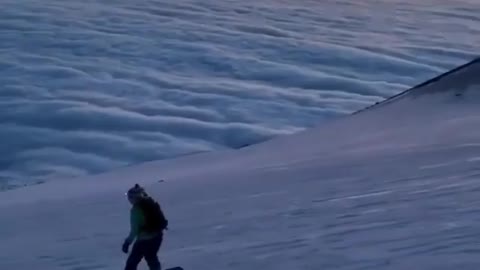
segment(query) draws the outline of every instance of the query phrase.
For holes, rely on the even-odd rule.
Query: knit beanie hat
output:
[[[136,186],[134,186],[128,190],[126,194],[127,194],[128,197],[143,197],[147,196],[147,194],[144,189],[144,188],[137,184],[134,185]]]

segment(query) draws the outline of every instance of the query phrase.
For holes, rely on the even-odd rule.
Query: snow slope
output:
[[[69,181],[55,181],[1,193],[0,200],[0,269],[85,269],[121,269],[125,258],[119,249],[128,229],[128,206],[123,192],[135,182],[145,184],[150,192],[161,201],[171,222],[161,254],[165,266],[181,265],[188,269],[279,269],[477,269],[480,262],[477,237],[479,232],[480,164],[480,58],[456,70],[368,109],[298,134],[281,137],[250,147],[147,163],[102,174]]]

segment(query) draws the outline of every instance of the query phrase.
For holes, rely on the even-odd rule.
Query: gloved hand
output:
[[[127,240],[126,238],[122,246],[122,251],[127,254],[128,253],[130,244],[131,244],[129,240],[128,242],[128,238]]]

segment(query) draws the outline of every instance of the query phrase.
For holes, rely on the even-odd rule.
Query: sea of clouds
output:
[[[266,0],[245,1],[147,0],[81,0],[3,0],[0,9],[0,189],[21,185],[105,171],[121,166],[197,152],[240,147],[314,126],[334,117],[344,115],[372,104],[465,62],[479,54],[480,32],[480,2],[474,1],[418,0],[350,1]]]

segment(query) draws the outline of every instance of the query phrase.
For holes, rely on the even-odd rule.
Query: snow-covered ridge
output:
[[[480,58],[476,58],[471,61],[433,78],[411,88],[401,92],[373,105],[357,111],[353,113],[356,114],[372,108],[392,102],[399,98],[404,97],[405,95],[420,94],[431,94],[436,91],[456,91],[455,95],[461,95],[463,91],[467,89],[469,84],[477,85],[478,83],[479,66]],[[427,87],[442,80],[442,87],[438,87],[438,85],[434,85],[433,87]]]
[[[480,106],[480,57],[470,62],[418,85],[373,106],[369,107],[351,115],[336,119],[315,128],[289,136],[280,137],[258,145],[252,149],[269,148],[276,152],[275,156],[282,160],[288,160],[288,156],[297,154],[303,157],[307,154],[317,156],[326,155],[331,156],[360,154],[361,155],[384,154],[391,151],[399,151],[399,144],[422,147],[438,143],[441,139],[457,140],[462,134],[453,137],[449,136],[445,138],[436,135],[447,130],[460,121],[476,120],[476,114]],[[315,142],[314,146],[302,142],[306,141]]]

